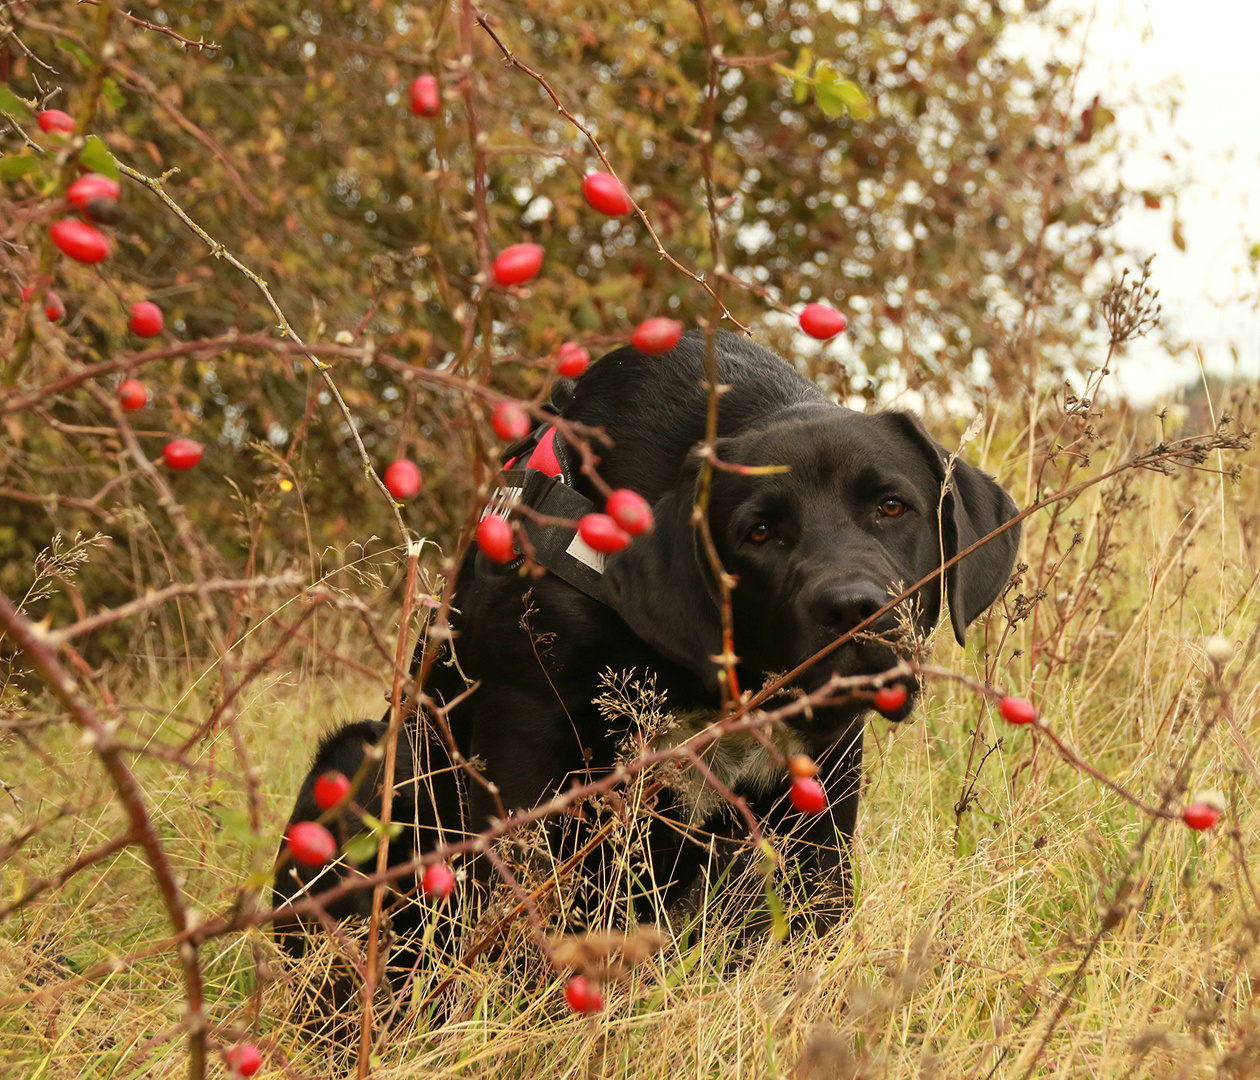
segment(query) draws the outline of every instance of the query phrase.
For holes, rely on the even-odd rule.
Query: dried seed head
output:
[[[1233,654],[1233,642],[1225,636],[1217,634],[1208,638],[1204,647],[1205,654],[1211,663],[1219,669],[1225,665]]]

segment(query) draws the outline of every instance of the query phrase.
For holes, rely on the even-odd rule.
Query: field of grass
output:
[[[1199,468],[1128,471],[1030,519],[1024,532],[1022,577],[962,650],[939,633],[935,663],[1036,701],[1047,727],[1105,780],[1069,762],[1042,731],[1007,726],[985,700],[959,682],[934,680],[914,718],[899,726],[871,719],[857,858],[859,888],[853,918],[818,941],[806,934],[735,948],[716,909],[698,939],[675,939],[605,990],[606,1010],[590,1018],[565,1011],[562,976],[549,970],[519,925],[504,952],[477,958],[444,995],[445,1024],[408,1012],[377,1048],[375,1077],[875,1078],[1260,1077],[1260,1024],[1253,987],[1259,972],[1260,664],[1257,660],[1260,493],[1254,450],[1208,455]],[[30,887],[125,830],[125,818],[92,747],[46,694],[11,692],[0,747],[0,1077],[174,1077],[188,1074],[184,984],[161,898],[141,848],[123,848],[10,910]],[[180,755],[173,752],[209,712],[218,683],[208,658],[152,654],[84,679],[97,703],[108,701],[154,822],[195,917],[205,920],[260,903],[283,822],[318,735],[345,719],[380,714],[387,685],[330,656],[381,669],[358,619],[333,607],[262,668],[230,721]],[[214,1075],[222,1074],[218,1050],[248,1036],[264,1051],[263,1076],[330,1076],[336,1064],[302,1030],[301,971],[284,961],[263,929],[213,937],[200,948]],[[1030,504],[1046,450],[1081,437],[1085,422],[1064,424],[1049,401],[1030,439],[1027,418],[995,417],[967,451]],[[1153,419],[1115,416],[1090,420],[1101,437],[1058,456],[1039,478],[1042,496],[1104,472],[1160,438]],[[1177,812],[1205,788],[1224,794],[1222,822],[1203,834],[1145,812],[1132,801]],[[346,588],[370,600],[385,638],[399,613],[365,576]],[[1204,653],[1213,634],[1230,639],[1233,655],[1217,671]],[[264,631],[241,646],[241,662],[265,658],[272,643]],[[1246,401],[1227,408],[1248,422]],[[1240,465],[1237,483],[1219,473]]]

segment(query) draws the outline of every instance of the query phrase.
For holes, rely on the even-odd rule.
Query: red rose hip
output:
[[[476,541],[479,549],[493,562],[503,564],[512,561],[515,555],[512,525],[504,518],[491,514],[481,519],[476,531]]]
[[[425,896],[431,899],[443,900],[450,896],[455,887],[455,877],[453,872],[446,863],[440,862],[428,865],[423,872],[421,884],[422,890]]]
[[[793,776],[789,791],[789,798],[795,808],[802,813],[817,814],[825,810],[827,803],[825,792],[822,786],[815,778],[806,776]]]
[[[204,447],[201,443],[185,438],[181,438],[168,443],[163,450],[163,457],[167,465],[174,470],[182,471],[193,468],[201,459]]]
[[[75,123],[74,118],[64,111],[56,109],[48,109],[39,113],[37,119],[38,125],[45,133],[54,132],[65,134],[71,133],[74,129]]]
[[[141,301],[132,305],[130,309],[129,327],[134,334],[141,337],[153,337],[160,333],[164,325],[164,320],[161,310],[155,303],[148,301]]]
[[[119,384],[116,395],[120,405],[124,411],[136,411],[143,408],[147,405],[149,396],[146,388],[140,381],[129,377]]]
[[[313,796],[317,806],[323,811],[330,810],[339,803],[350,793],[351,783],[348,777],[340,771],[333,770],[321,774],[316,780],[313,790]]]
[[[441,110],[440,88],[436,77],[430,74],[426,74],[418,77],[411,83],[409,93],[411,110],[416,115],[429,118],[438,116]]]
[[[541,268],[544,256],[543,248],[537,244],[523,243],[510,246],[502,251],[494,260],[492,269],[494,280],[501,286],[508,286],[520,284],[534,277]]]
[[[322,825],[314,821],[300,821],[292,824],[286,834],[287,846],[294,859],[301,864],[311,866],[322,866],[333,858],[337,850],[337,843],[331,833]]]
[[[633,537],[652,530],[654,526],[654,518],[650,506],[642,496],[628,489],[618,489],[611,493],[606,501],[605,510],[620,528]]]
[[[95,227],[85,222],[72,218],[64,218],[54,223],[50,228],[50,233],[55,244],[65,255],[80,262],[93,264],[103,261],[110,253],[110,245],[108,239]]]
[[[558,373],[562,376],[575,378],[581,375],[588,368],[590,361],[590,355],[587,349],[575,343],[570,343],[563,344],[559,351]]]
[[[44,294],[44,312],[47,319],[51,322],[57,321],[65,315],[65,307],[58,294],[49,288]],[[24,301],[28,301],[32,299],[36,291],[36,286],[29,285],[22,289],[21,296]]]
[[[583,194],[589,205],[599,212],[608,216],[622,216],[628,213],[632,207],[631,201],[621,182],[611,174],[600,172],[592,172],[585,176],[583,182]]]
[[[900,685],[890,685],[878,689],[874,696],[874,705],[879,712],[886,715],[897,711],[904,705],[907,698],[907,692],[905,687]]]
[[[120,188],[119,184],[105,176],[95,173],[89,173],[74,180],[67,189],[67,199],[83,213],[93,217],[90,207],[99,200],[116,203],[120,196]]]
[[[422,475],[418,466],[408,459],[396,459],[385,468],[382,478],[384,485],[394,498],[401,501],[413,498],[420,492],[422,484]]]
[[[801,311],[799,318],[799,324],[804,332],[817,339],[826,340],[844,331],[847,325],[847,320],[843,314],[823,304],[810,303]]]
[[[1221,812],[1217,807],[1204,803],[1195,803],[1185,808],[1182,815],[1182,819],[1185,825],[1194,830],[1201,831],[1208,829],[1215,825],[1221,816]]]
[[[629,544],[631,537],[610,515],[598,513],[591,513],[583,516],[579,521],[578,531],[581,537],[593,550],[605,554],[610,554],[621,550]]]
[[[678,321],[665,317],[653,317],[644,321],[636,328],[632,340],[634,347],[644,354],[653,355],[667,352],[677,345],[682,333],[682,325]]]
[[[571,1009],[577,1013],[588,1014],[601,1011],[604,1005],[601,992],[585,977],[580,975],[574,975],[566,985],[565,994],[566,1000]]]
[[[1032,723],[1036,715],[1034,707],[1027,701],[1021,698],[1012,696],[1005,696],[999,703],[999,713],[1007,721],[1012,724],[1021,725]]]
[[[253,1075],[261,1068],[262,1056],[257,1047],[250,1043],[244,1043],[228,1050],[225,1056],[229,1068],[233,1074],[248,1077]]]
[[[507,443],[519,440],[529,433],[531,426],[529,416],[521,406],[513,401],[501,401],[492,409],[491,424],[496,436]]]

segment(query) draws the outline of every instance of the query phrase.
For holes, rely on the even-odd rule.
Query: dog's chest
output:
[[[722,736],[698,751],[698,755],[712,775],[731,791],[762,794],[784,785],[784,767],[779,757],[751,732],[741,731]],[[670,786],[686,810],[692,822],[703,821],[721,809],[725,800],[703,774],[684,759]],[[707,729],[718,720],[718,714],[710,710],[694,710],[674,714],[675,722],[657,737],[655,745],[662,749],[678,746]],[[805,743],[799,733],[780,724],[762,733],[784,758],[804,751]]]

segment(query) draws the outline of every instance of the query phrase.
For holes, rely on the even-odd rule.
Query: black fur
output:
[[[556,578],[510,574],[478,580],[468,557],[457,581],[453,630],[459,669],[480,686],[450,716],[461,753],[478,760],[508,809],[530,807],[574,778],[601,774],[613,765],[621,735],[593,705],[607,671],[651,676],[676,715],[715,715],[718,705],[719,612],[715,583],[691,522],[706,407],[704,336],[692,332],[669,354],[648,357],[627,346],[601,359],[564,393],[564,418],[606,430],[614,445],[601,451],[600,474],[613,488],[631,488],[654,505],[656,528],[610,559],[605,577],[614,605],[606,606]],[[839,407],[780,357],[744,339],[723,333],[714,337],[719,381],[731,389],[720,398],[717,455],[728,464],[790,466],[786,473],[753,476],[714,472],[709,521],[724,565],[738,580],[733,597],[740,686],[753,690],[807,658],[951,556],[1015,515],[1015,503],[992,479],[934,444],[914,417],[898,412],[866,414]],[[850,891],[846,847],[856,825],[865,701],[855,699],[792,720],[788,741],[820,762],[829,811],[808,817],[795,813],[783,798],[787,785],[781,769],[728,770],[730,782],[771,834],[799,838],[802,874],[835,902],[817,906],[824,924],[841,913]],[[497,810],[480,785],[469,785],[461,798],[443,744],[426,718],[411,725],[407,754],[400,755],[394,818],[420,824],[395,842],[391,858],[403,859],[433,844],[438,821],[453,835],[483,829]],[[696,839],[707,834],[742,839],[746,825],[723,808],[693,822],[685,798],[665,793],[650,838],[652,860],[665,907],[695,892],[713,852]],[[1012,528],[948,571],[946,588],[956,637],[995,600],[1013,568],[1019,530]],[[351,775],[381,727],[359,723],[343,729],[324,745],[299,796],[293,820],[317,816],[310,794],[314,776],[332,766]],[[801,688],[815,689],[832,674],[877,673],[898,660],[891,644],[864,635],[834,651],[800,678]],[[869,629],[887,639],[908,621],[924,632],[938,621],[942,589],[934,582],[899,619],[891,612]],[[447,702],[466,688],[455,666],[438,663],[428,692]],[[413,929],[425,918],[422,906],[396,909],[395,930]],[[283,868],[276,881],[277,899],[296,895],[297,881]],[[338,918],[367,910],[365,895],[329,913]],[[894,495],[907,507],[898,517],[880,511]],[[598,504],[599,495],[584,476],[576,487]],[[768,525],[769,539],[754,544],[749,531]],[[380,805],[370,783],[368,804]]]

